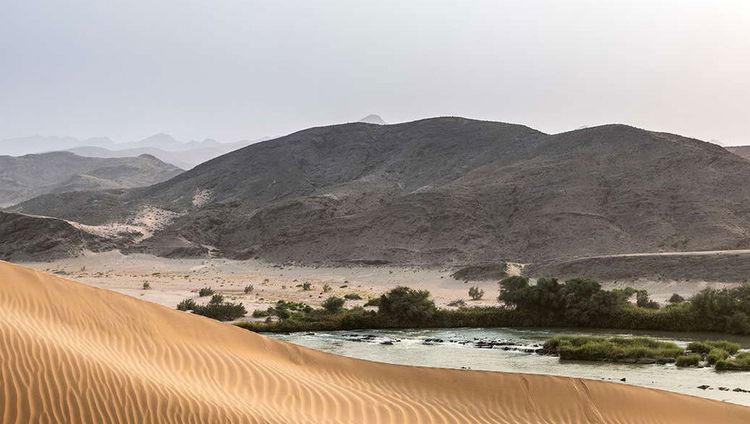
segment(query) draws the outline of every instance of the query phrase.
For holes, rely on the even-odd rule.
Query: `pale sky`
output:
[[[283,134],[306,127],[351,121],[375,112],[391,123],[435,116],[452,115],[525,124],[546,132],[559,132],[586,126],[617,122],[731,144],[750,144],[750,1],[652,1],[566,1],[554,0],[470,1],[403,1],[97,0],[0,0],[0,139],[37,134],[81,137],[106,136],[124,142],[164,131],[182,139],[215,138],[224,141]]]

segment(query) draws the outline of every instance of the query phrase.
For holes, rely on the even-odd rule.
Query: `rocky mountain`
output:
[[[381,125],[385,125],[386,123],[379,115],[375,114],[370,114],[358,121],[358,122],[365,123],[376,124]]]
[[[11,213],[0,212],[0,259],[15,261],[43,261],[79,255],[85,250],[94,251],[110,250],[121,246],[112,240],[94,235],[80,229],[62,220],[52,218],[34,217]]]
[[[507,261],[522,262],[633,252],[750,248],[750,163],[716,145],[689,138],[621,125],[606,125],[551,135],[520,125],[455,118],[436,118],[395,125],[356,123],[308,129],[284,137],[251,145],[202,164],[168,181],[140,189],[41,196],[19,205],[13,210],[34,214],[51,215],[96,226],[131,219],[146,207],[171,211],[174,217],[132,248],[164,255],[200,255],[209,252],[235,258],[261,257],[278,262],[335,263],[455,264]]]
[[[189,142],[176,145],[167,143],[156,143],[159,147],[152,147],[141,142],[130,144],[116,145],[116,149],[93,146],[80,146],[66,150],[82,156],[106,158],[132,157],[146,154],[156,157],[163,161],[184,169],[189,169],[207,160],[241,148],[261,140],[250,141],[246,140],[230,143],[220,143],[210,140],[200,142]],[[165,146],[177,150],[164,150]]]
[[[179,174],[182,170],[169,164],[165,163],[150,155],[143,155],[136,157],[109,159],[83,157],[67,152],[54,152],[41,154],[32,154],[18,157],[8,156],[0,156],[0,207],[6,207],[43,194],[93,190],[130,188],[149,185],[167,180]]]

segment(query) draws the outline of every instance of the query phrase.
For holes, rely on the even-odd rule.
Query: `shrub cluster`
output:
[[[213,295],[215,293],[213,289],[210,287],[205,287],[200,289],[199,288],[198,295],[200,297],[204,297]]]
[[[177,309],[183,311],[193,311],[193,313],[215,319],[221,321],[230,321],[239,319],[248,313],[241,303],[233,303],[224,301],[224,297],[219,294],[215,294],[206,305],[199,305],[192,299],[186,299],[182,301],[177,305]]]

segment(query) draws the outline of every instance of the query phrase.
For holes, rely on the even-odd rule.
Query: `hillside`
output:
[[[76,191],[118,189],[145,186],[164,181],[179,174],[182,170],[148,155],[133,157],[110,159],[84,157],[65,152],[52,152],[54,153],[32,154],[18,157],[0,156],[0,207],[6,207],[43,194]]]
[[[750,160],[750,146],[725,146],[724,148],[730,152],[731,152],[745,159],[746,159]]]
[[[85,250],[94,251],[110,250],[121,246],[111,240],[88,233],[62,220],[51,218],[31,217],[19,214],[0,212],[0,259],[18,261],[41,260],[45,261],[79,255]]]
[[[669,422],[738,424],[750,421],[750,408],[691,396],[609,382],[561,377],[391,365],[332,355],[279,341],[232,326],[0,261],[0,356],[1,366],[0,419],[2,423],[40,422],[111,423],[400,423],[435,422],[488,423],[631,423],[652,424]]]
[[[43,196],[21,204],[15,210],[33,214],[52,215],[89,224],[102,224],[136,214],[144,207],[164,208],[181,215],[137,248],[159,254],[174,254],[173,246],[184,251],[204,251],[207,245],[219,254],[234,258],[261,257],[279,262],[336,263],[459,264],[505,260],[527,262],[632,252],[731,249],[750,247],[747,231],[750,227],[750,163],[715,145],[697,140],[620,125],[607,125],[550,135],[519,125],[454,118],[437,118],[395,125],[348,124],[310,129],[240,149],[207,162],[168,181],[145,188],[118,192]],[[185,249],[186,242],[196,249]]]

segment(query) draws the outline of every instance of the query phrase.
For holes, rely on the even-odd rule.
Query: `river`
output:
[[[647,336],[674,342],[684,347],[689,341],[725,339],[738,343],[745,349],[750,348],[750,337],[717,336],[713,334],[656,332],[590,331],[555,329],[459,328],[453,329],[392,330],[367,330],[280,334],[269,334],[279,339],[323,351],[351,357],[389,363],[422,366],[558,375],[612,381],[617,383],[656,388],[750,406],[750,394],[732,390],[738,388],[750,391],[750,372],[717,372],[712,368],[678,368],[673,365],[643,365],[572,361],[561,361],[556,357],[530,353],[550,337],[557,335]],[[494,348],[477,347],[477,342],[495,341]],[[709,385],[709,389],[699,389],[703,385]]]

